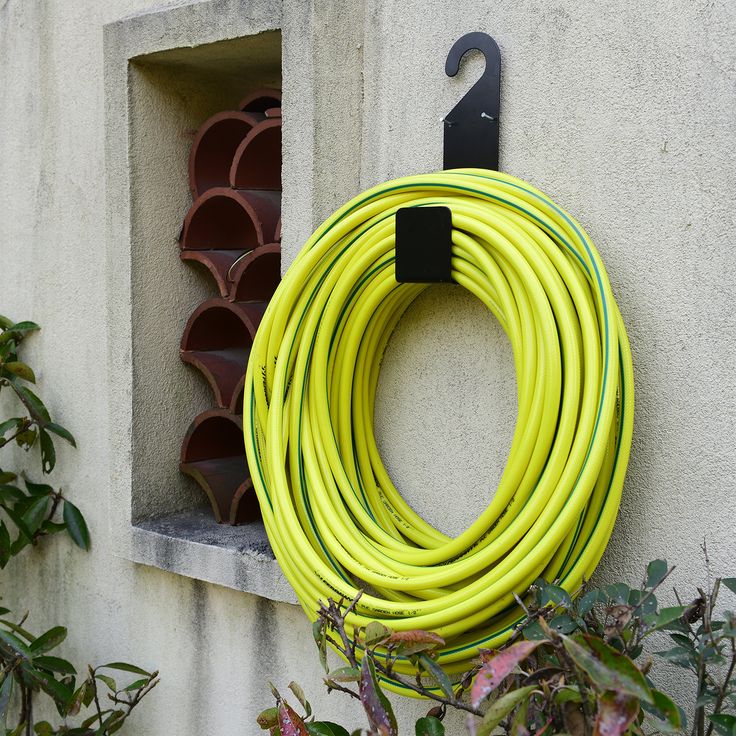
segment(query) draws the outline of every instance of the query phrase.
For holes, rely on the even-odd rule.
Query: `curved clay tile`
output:
[[[281,107],[282,97],[281,90],[273,88],[261,88],[250,93],[240,101],[238,106],[241,111],[249,112],[264,113],[270,108]]]
[[[250,250],[264,243],[272,242],[280,215],[281,193],[274,191],[243,191],[222,187],[216,187],[207,191],[195,200],[185,219],[181,243],[182,249],[211,250]]]
[[[206,301],[197,308],[188,321],[181,340],[180,356],[183,361],[192,365],[201,372],[212,388],[218,406],[224,408],[231,405],[236,388],[245,371],[253,339],[267,303],[263,302],[236,303],[217,298]]]
[[[239,145],[262,117],[240,111],[224,111],[213,115],[199,128],[191,149],[188,168],[190,189],[195,199],[209,188],[229,185],[229,173],[234,155]]]
[[[243,446],[242,419],[222,409],[211,409],[197,416],[189,428],[182,443],[180,461],[180,469],[195,480],[207,495],[218,523],[236,524],[260,518],[260,514],[249,472]]]
[[[251,252],[246,254],[234,264],[229,273],[229,279],[231,283],[230,299],[236,302],[257,301],[268,302],[275,291],[281,279],[280,273],[281,259],[281,248],[279,243],[272,243],[260,247]]]
[[[181,250],[180,255],[181,259],[198,264],[206,268],[214,279],[221,297],[225,297],[229,295],[232,285],[229,278],[235,264],[242,258],[253,251],[251,250]]]
[[[231,186],[238,189],[256,189],[281,190],[281,148],[282,144],[281,127],[281,118],[266,119],[254,127],[240,143],[233,157],[229,178]]]

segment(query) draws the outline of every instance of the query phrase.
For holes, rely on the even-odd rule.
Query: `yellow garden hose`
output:
[[[521,595],[540,576],[572,591],[595,569],[610,536],[619,505],[632,436],[633,392],[631,357],[624,326],[600,257],[580,225],[544,194],[510,175],[479,169],[462,169],[396,179],[368,190],[339,209],[312,235],[285,275],[267,309],[252,346],[245,383],[244,428],[247,459],[273,552],[308,616],[314,620],[319,600],[353,598],[361,587],[366,590],[348,624],[355,627],[379,619],[395,630],[420,629],[436,631],[447,640],[438,660],[450,673],[467,670],[479,647],[497,647],[509,637],[522,614],[512,595]],[[402,314],[427,285],[396,283],[394,271],[395,213],[400,207],[445,206],[452,210],[452,277],[487,306],[503,327],[513,348],[518,389],[518,416],[508,461],[497,489],[488,488],[489,503],[478,519],[456,538],[447,537],[420,518],[402,498],[381,462],[373,432],[373,409],[383,350]]]

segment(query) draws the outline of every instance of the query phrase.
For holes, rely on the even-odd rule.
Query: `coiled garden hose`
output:
[[[447,641],[438,658],[449,673],[467,670],[479,647],[494,648],[508,639],[523,615],[515,600],[540,576],[572,592],[593,572],[610,537],[619,505],[632,437],[633,393],[631,356],[625,329],[600,257],[581,226],[542,192],[509,175],[481,169],[463,169],[402,178],[373,187],[346,204],[317,229],[288,270],[267,309],[254,340],[245,380],[244,428],[247,459],[273,552],[308,616],[314,620],[319,601],[354,598],[360,588],[366,590],[348,621],[353,628],[379,619],[395,630],[420,629],[436,631]],[[396,490],[379,456],[373,430],[374,401],[384,347],[401,316],[427,285],[395,282],[395,212],[401,207],[446,206],[452,210],[452,277],[484,303],[503,326],[513,349],[518,389],[518,416],[508,461],[496,490],[488,488],[489,504],[474,523],[453,539],[421,519]]]

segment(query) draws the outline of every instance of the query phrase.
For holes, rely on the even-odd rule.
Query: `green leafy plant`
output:
[[[73,736],[107,736],[120,730],[131,712],[156,685],[158,674],[124,662],[115,662],[88,669],[84,678],[79,678],[72,663],[53,653],[66,637],[67,629],[57,625],[37,636],[25,629],[27,613],[17,622],[11,620],[9,609],[0,608],[0,734],[7,736],[52,736],[58,734]],[[4,515],[0,520],[0,568],[5,568],[9,561],[29,545],[36,546],[45,537],[65,531],[83,551],[90,548],[89,532],[81,511],[58,490],[47,484],[31,481],[27,475],[0,469],[0,507]],[[52,419],[44,403],[27,385],[36,383],[35,372],[18,355],[20,344],[40,327],[32,322],[14,322],[0,315],[0,388],[12,391],[22,409],[19,415],[0,421],[0,449],[14,443],[27,451],[39,445],[43,475],[51,473],[56,465],[55,436],[76,447],[73,434]],[[34,698],[39,692],[49,696],[63,723],[55,728],[50,722],[34,720]],[[120,671],[135,677],[120,688],[110,671]],[[15,723],[8,727],[13,703],[18,703]],[[68,724],[74,717],[79,725]]]
[[[448,708],[466,712],[466,725],[471,736],[565,734],[572,736],[650,736],[690,731],[693,736],[736,736],[736,689],[733,678],[736,661],[734,614],[726,610],[721,618],[714,618],[715,603],[722,586],[736,592],[736,578],[717,579],[688,604],[661,608],[656,593],[672,571],[663,559],[649,563],[643,582],[634,589],[622,583],[594,589],[585,584],[573,597],[560,587],[540,579],[530,588],[524,602],[517,598],[525,614],[510,640],[498,650],[482,650],[475,668],[459,677],[451,677],[437,660],[436,651],[445,642],[436,634],[419,630],[396,632],[376,621],[348,635],[346,616],[357,606],[360,596],[347,604],[330,600],[321,606],[313,628],[328,691],[337,690],[361,701],[369,726],[351,731],[342,726],[317,721],[298,687],[291,685],[305,713],[298,715],[277,692],[277,705],[261,714],[258,723],[273,736],[301,736],[316,734],[398,736],[397,721],[391,705],[382,690],[381,680],[390,679],[437,703],[415,726],[415,736],[441,736],[446,733],[443,721]],[[683,710],[649,678],[654,666],[666,662],[690,669],[697,677],[696,716],[689,730]],[[645,652],[648,638],[668,636],[676,646],[649,656]],[[332,670],[328,665],[327,648],[334,650],[348,663]],[[418,674],[412,678],[396,670],[401,659],[410,661]]]
[[[0,568],[4,568],[12,557],[28,545],[36,545],[42,537],[66,531],[77,545],[86,550],[89,546],[89,534],[83,517],[78,508],[48,484],[33,482],[23,473],[21,486],[17,473],[0,468],[0,505],[6,518],[0,520]],[[59,423],[53,421],[43,401],[27,386],[36,382],[35,373],[29,365],[19,359],[18,352],[20,345],[27,337],[41,328],[31,321],[14,322],[0,314],[0,394],[9,389],[14,393],[22,410],[19,415],[0,421],[0,449],[14,442],[28,452],[36,445],[40,446],[41,466],[43,474],[50,474],[57,463],[53,435],[76,447],[74,436]]]

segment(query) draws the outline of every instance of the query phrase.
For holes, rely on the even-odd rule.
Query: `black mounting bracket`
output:
[[[500,92],[501,55],[498,46],[492,37],[482,32],[472,32],[463,36],[454,43],[446,59],[445,73],[452,78],[458,73],[463,57],[471,50],[480,50],[486,59],[484,73],[444,119],[444,149],[443,166],[445,170],[459,168],[478,168],[498,170],[499,154]],[[396,217],[396,256],[395,273],[397,282],[416,283],[453,282],[450,263],[452,225],[450,209],[446,207],[399,208]]]

